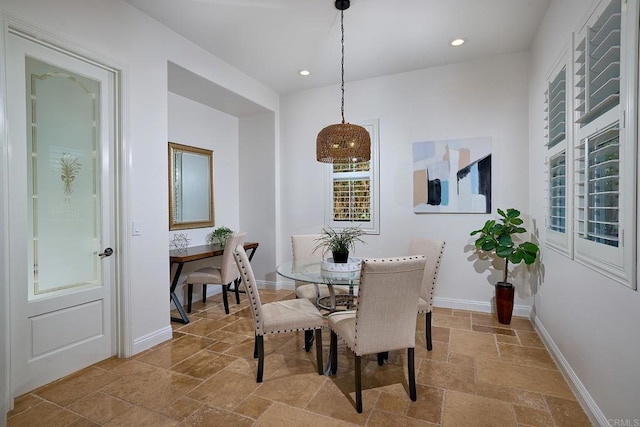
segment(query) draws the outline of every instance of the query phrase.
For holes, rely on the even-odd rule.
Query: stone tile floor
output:
[[[363,414],[355,411],[353,357],[343,344],[339,346],[338,375],[329,377],[317,375],[314,349],[306,354],[303,349],[303,332],[265,337],[265,371],[262,385],[255,382],[256,362],[253,358],[253,325],[246,298],[237,306],[230,295],[231,315],[225,314],[218,294],[204,304],[196,303],[188,325],[173,324],[173,339],[128,359],[111,358],[21,396],[16,400],[14,410],[8,414],[8,426],[252,426],[334,426],[352,425],[387,426],[586,426],[591,424],[528,319],[515,317],[510,326],[500,325],[492,314],[436,308],[433,314],[434,349],[427,353],[424,342],[424,314],[417,317],[416,369],[418,401],[410,401],[407,392],[405,351],[392,352],[387,364],[379,368],[374,355],[363,360]],[[293,298],[293,292],[261,290],[262,302]],[[329,329],[322,333],[325,362],[328,353]]]

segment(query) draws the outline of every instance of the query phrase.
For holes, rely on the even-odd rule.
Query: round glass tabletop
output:
[[[293,280],[311,283],[335,285],[349,285],[353,286],[359,284],[360,270],[348,271],[328,271],[322,268],[321,260],[313,259],[315,260],[291,261],[283,263],[277,266],[276,271],[282,276]]]

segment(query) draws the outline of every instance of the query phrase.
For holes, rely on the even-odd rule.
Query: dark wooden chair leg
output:
[[[320,328],[315,330],[316,352],[317,363],[318,373],[319,375],[323,375],[323,366],[322,343],[322,328],[321,330]]]
[[[236,304],[240,304],[240,294],[239,290],[240,278],[236,278],[233,283],[234,283],[234,288],[236,300]]]
[[[331,372],[334,376],[335,375],[337,371],[337,351],[338,353],[337,344],[337,335],[332,329],[331,333],[330,346],[331,368]]]
[[[428,351],[432,351],[432,333],[431,329],[432,317],[432,312],[428,312],[426,313],[425,322],[425,331],[426,347]]]
[[[314,339],[314,331],[312,330],[305,330],[304,333],[304,348],[306,352],[309,352],[312,345],[313,345]]]
[[[414,348],[408,348],[407,356],[408,362],[408,369],[409,391],[410,397],[412,401],[416,401],[417,399],[416,383],[415,378],[415,373],[414,352]]]
[[[202,293],[202,302],[205,303],[206,303],[207,289],[207,285],[205,284],[203,284]]]
[[[383,365],[385,361],[387,361],[389,356],[389,352],[379,352],[381,353],[377,353],[377,361],[379,366],[381,366]]]
[[[223,285],[222,293],[223,301],[225,312],[227,314],[229,314],[229,306],[227,292],[227,286],[225,285]]]
[[[193,284],[188,284],[187,299],[187,312],[191,314],[192,306],[193,286]]]
[[[356,409],[358,413],[363,413],[362,402],[362,395],[361,372],[361,356],[355,355],[355,382],[356,404]]]
[[[258,365],[257,378],[257,382],[260,383],[262,382],[264,363],[264,342],[263,338],[265,338],[261,335],[256,337],[257,341],[258,351]]]
[[[254,342],[254,354],[253,356],[254,358],[258,358],[258,337],[256,334]]]

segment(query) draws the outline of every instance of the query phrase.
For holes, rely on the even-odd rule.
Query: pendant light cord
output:
[[[345,124],[344,111],[344,56],[345,58],[344,51],[344,23],[343,25],[344,10],[341,10],[341,94],[342,92],[341,99],[341,109],[342,123]]]

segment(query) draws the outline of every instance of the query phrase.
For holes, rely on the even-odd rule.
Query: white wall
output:
[[[468,245],[473,241],[469,236],[470,231],[479,228],[491,216],[484,214],[414,214],[412,204],[412,142],[490,136],[493,142],[493,207],[518,207],[528,218],[528,161],[526,156],[528,140],[528,53],[518,53],[465,63],[361,81],[346,84],[345,114],[347,122],[356,123],[360,120],[379,119],[380,141],[380,236],[366,236],[367,245],[357,245],[357,255],[376,256],[390,256],[406,253],[410,238],[420,236],[445,240],[447,244],[436,291],[440,304],[461,304],[467,307],[488,310],[494,294],[493,284],[498,276],[491,277],[484,264],[474,263]],[[340,89],[338,85],[284,96],[281,102],[281,213],[282,223],[280,255],[283,260],[291,259],[290,234],[319,232],[324,223],[325,165],[315,161],[315,141],[317,132],[325,126],[340,121]],[[517,276],[513,281],[517,288],[516,304],[529,306],[530,290],[523,277]]]
[[[191,246],[206,244],[206,235],[216,227],[225,226],[237,231],[239,227],[239,161],[238,138],[238,118],[224,113],[176,94],[168,92],[168,127],[169,141],[211,150],[214,152],[214,213],[215,227],[169,231],[169,242],[176,233],[187,234],[190,241]],[[192,265],[186,264],[184,272]]]
[[[256,242],[260,244],[252,260],[252,266],[256,278],[259,282],[265,280],[273,281],[275,276],[274,269],[276,265],[276,240],[278,199],[277,193],[278,166],[276,162],[277,138],[277,128],[275,124],[275,116],[273,112],[240,118],[239,137],[240,163],[239,172],[240,177],[240,227],[247,232],[247,240]]]
[[[125,222],[140,221],[143,232],[140,237],[127,237],[129,271],[126,277],[131,317],[126,327],[131,335],[130,345],[135,352],[155,343],[152,336],[169,328],[169,313],[168,284],[169,278],[168,245],[167,143],[169,139],[167,81],[167,61],[171,61],[270,110],[276,110],[279,98],[276,93],[208,53],[120,0],[0,0],[0,10],[12,19],[21,21],[78,48],[82,52],[98,58],[124,70],[124,104],[125,158],[127,173]],[[238,226],[238,212],[223,211],[225,216],[219,221]],[[232,186],[238,188],[236,147],[236,154],[227,168],[233,172]]]
[[[636,423],[640,420],[640,293],[583,266],[552,250],[543,247],[544,279],[535,296],[534,309],[541,332],[545,334],[551,346],[561,353],[560,358],[583,395],[583,401],[601,425],[613,425],[614,420],[630,420]],[[593,6],[594,0],[554,0],[550,5],[532,49],[532,56],[529,100],[530,122],[530,198],[534,220],[540,225],[541,241],[545,238],[544,228],[545,204],[537,202],[545,198],[544,151],[544,103],[545,80],[565,48],[569,46],[572,32],[582,23]]]

